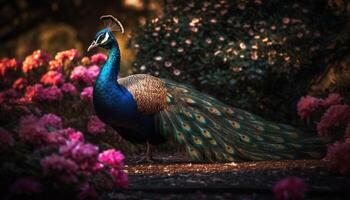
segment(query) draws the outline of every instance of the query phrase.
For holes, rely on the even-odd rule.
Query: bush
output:
[[[325,67],[325,60],[321,59],[329,53],[328,46],[337,31],[337,27],[341,27],[345,22],[345,18],[333,15],[326,7],[326,1],[281,1],[277,0],[267,1],[254,0],[248,1],[220,1],[216,3],[209,1],[183,0],[179,1],[165,0],[163,17],[154,19],[139,31],[132,43],[134,48],[139,49],[134,66],[134,72],[139,73],[149,73],[157,76],[191,84],[200,90],[208,93],[227,103],[268,117],[275,120],[288,121],[295,111],[295,103],[299,96],[306,93],[306,86],[313,76]]]
[[[73,49],[57,53],[54,59],[39,49],[25,58],[23,62],[7,58],[1,59],[0,66],[0,114],[0,173],[1,177],[0,184],[0,196],[6,195],[9,199],[42,197],[48,194],[55,196],[71,198],[76,197],[83,199],[97,198],[103,192],[116,187],[128,187],[128,175],[123,171],[124,163],[124,154],[114,149],[125,147],[126,143],[121,141],[119,136],[113,130],[109,128],[94,115],[92,104],[92,87],[100,69],[99,65],[105,62],[106,56],[102,54],[98,54],[80,59],[80,54],[77,50]],[[112,139],[116,140],[113,144],[107,143]]]

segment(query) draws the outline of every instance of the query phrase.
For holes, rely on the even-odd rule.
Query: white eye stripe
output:
[[[101,44],[106,42],[109,38],[109,35],[107,31],[104,38],[101,42]]]

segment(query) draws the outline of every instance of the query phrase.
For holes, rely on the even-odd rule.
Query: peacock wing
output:
[[[132,75],[124,78],[118,79],[118,83],[126,88],[132,95],[137,105],[137,111],[146,115],[158,113],[162,110],[164,110],[167,105],[166,100],[167,91],[165,87],[164,82],[160,79],[150,75],[146,74],[139,74],[135,75]]]
[[[166,104],[156,115],[157,126],[162,134],[166,137],[170,137],[184,146],[192,159],[200,161],[220,161],[225,162],[230,161],[253,160],[270,160],[287,159],[310,158],[319,158],[323,156],[325,148],[325,144],[330,140],[327,138],[308,138],[299,130],[290,126],[267,121],[260,117],[240,109],[230,107],[219,101],[186,85],[177,83],[167,80],[161,79],[165,88],[166,96]]]

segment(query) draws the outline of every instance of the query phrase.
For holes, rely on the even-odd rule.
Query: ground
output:
[[[347,199],[347,196],[350,183],[350,176],[343,176],[331,173],[326,169],[323,161],[317,160],[274,161],[231,163],[212,164],[208,163],[191,163],[180,153],[173,154],[167,153],[158,153],[155,158],[163,160],[161,162],[137,164],[136,161],[141,157],[137,156],[129,158],[126,162],[126,169],[129,174],[129,180],[130,184],[129,189],[110,194],[110,199],[240,199],[244,200],[253,199],[273,199],[273,194],[271,189],[277,181],[287,176],[295,176],[302,177],[308,185],[306,199]]]

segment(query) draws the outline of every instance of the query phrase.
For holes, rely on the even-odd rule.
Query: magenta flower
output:
[[[65,60],[69,60],[71,61],[80,57],[80,54],[78,50],[76,49],[72,49],[63,51],[57,53],[55,57],[55,60],[60,61],[62,63],[64,63]]]
[[[35,180],[31,178],[21,178],[17,180],[16,181],[10,188],[10,192],[15,195],[30,195],[37,194],[42,192],[42,185],[38,182]]]
[[[79,82],[79,81],[91,86],[94,81],[94,77],[93,75],[86,67],[82,66],[76,66],[71,73],[70,78],[72,81]]]
[[[349,122],[345,130],[345,136],[344,139],[345,137],[345,142],[350,144],[350,122]]]
[[[73,129],[75,131],[70,131],[68,132],[68,136],[69,140],[73,141],[73,142],[75,141],[84,142],[85,138],[84,140],[84,136],[82,132],[78,131],[76,131]]]
[[[331,171],[338,172],[341,174],[345,175],[350,174],[350,144],[348,143],[340,142],[338,141],[333,144],[329,145],[328,144],[327,153],[324,159],[326,161],[327,165],[327,166]]]
[[[20,90],[24,89],[28,84],[28,81],[24,78],[20,77],[22,78],[17,78],[19,79],[15,80],[12,86],[13,89]]]
[[[319,135],[324,136],[328,135],[331,128],[338,127],[343,124],[348,124],[346,123],[350,121],[350,106],[346,105],[332,105],[322,116],[320,121],[317,125],[317,130]]]
[[[40,119],[39,122],[40,123],[44,126],[48,128],[53,127],[51,128],[60,129],[62,128],[62,119],[58,116],[54,114],[51,113],[43,115]]]
[[[327,98],[321,101],[320,104],[325,107],[328,107],[333,105],[340,104],[342,100],[342,98],[339,94],[335,93],[330,93]]]
[[[35,101],[40,99],[40,96],[42,92],[43,88],[42,84],[34,84],[36,85],[28,86],[27,85],[26,91],[24,97],[25,100],[29,102]]]
[[[100,71],[100,67],[96,65],[93,65],[88,68],[88,72],[90,73],[90,76],[92,79],[94,83]]]
[[[41,77],[41,81],[43,84],[50,85],[62,85],[65,81],[64,77],[63,77],[62,73],[61,73],[57,71],[49,71]]]
[[[2,77],[6,77],[6,76],[9,71],[13,71],[16,70],[16,69],[18,65],[17,61],[14,59],[13,59],[4,58],[0,60],[0,76]]]
[[[65,145],[60,147],[59,150],[60,154],[73,160],[77,163],[79,170],[83,173],[88,176],[95,171],[95,166],[97,161],[98,151],[98,147],[94,145],[90,144],[86,144],[78,141],[73,141],[69,142]]]
[[[26,57],[23,63],[22,67],[22,71],[25,73],[27,73],[34,69],[40,68],[41,67],[47,64],[49,60],[49,56],[47,54],[40,50],[36,50],[30,55]]]
[[[305,97],[301,97],[297,105],[298,115],[299,115],[301,119],[305,119],[309,117],[311,114],[312,113],[319,107],[321,100],[317,98],[311,96],[307,96]]]
[[[57,71],[61,72],[63,68],[63,63],[61,61],[57,60],[51,60],[49,63],[49,70],[53,71]]]
[[[40,123],[38,118],[32,115],[28,115],[20,118],[19,127],[19,135],[20,139],[31,144],[38,145],[42,145],[46,143],[46,139],[47,131],[45,127]]]
[[[106,55],[101,53],[98,53],[91,56],[91,61],[92,63],[97,65],[102,64],[106,62],[107,57]]]
[[[113,168],[112,167],[109,171],[110,175],[111,175],[113,180],[116,185],[122,188],[128,188],[128,175],[122,170],[117,169]]]
[[[60,89],[56,86],[50,86],[52,87],[44,88],[42,89],[40,93],[40,100],[52,101],[61,100],[63,96],[63,95]]]
[[[304,199],[305,194],[306,190],[306,185],[303,179],[302,179],[298,177],[288,177],[282,180],[281,180],[274,185],[273,190],[276,199],[279,200],[299,200]]]
[[[45,175],[54,177],[63,182],[68,183],[72,183],[77,182],[77,179],[76,174],[78,169],[78,165],[72,160],[68,158],[54,154],[53,155],[44,157],[41,161],[41,165],[43,169]]]
[[[73,96],[77,94],[77,90],[75,86],[73,84],[69,83],[64,83],[61,87],[61,91],[65,93],[67,93]]]
[[[14,145],[14,140],[11,134],[6,130],[0,127],[0,153],[6,151],[9,147]]]
[[[89,86],[91,87],[88,87],[84,88],[80,95],[80,97],[83,101],[84,100],[91,102],[93,101],[93,87]]]
[[[87,128],[88,132],[94,135],[101,134],[99,133],[103,133],[107,130],[105,130],[106,126],[98,117],[94,115],[95,116],[90,116],[87,126]]]
[[[116,149],[108,149],[99,154],[98,159],[98,161],[105,165],[107,165],[113,168],[120,169],[123,167],[124,163],[124,155],[119,151],[114,150]]]

